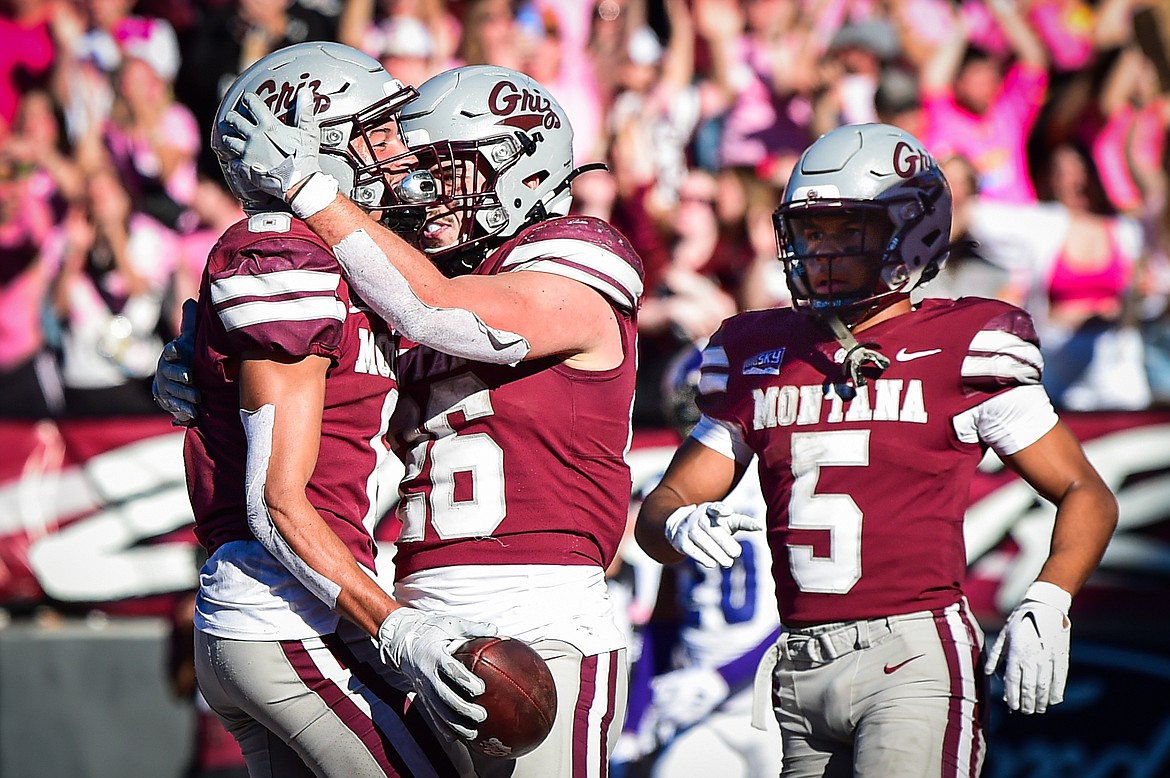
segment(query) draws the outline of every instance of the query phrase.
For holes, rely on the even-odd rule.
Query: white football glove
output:
[[[380,626],[378,635],[379,649],[383,661],[396,667],[407,676],[427,716],[440,734],[454,740],[454,736],[472,741],[479,733],[466,724],[483,722],[488,714],[484,708],[469,699],[484,693],[485,683],[451,654],[470,638],[495,636],[497,629],[494,625],[474,622],[452,616],[428,613],[409,607],[401,607],[390,613]]]
[[[157,364],[152,387],[152,393],[156,403],[173,417],[175,423],[182,426],[189,426],[197,416],[200,393],[194,385],[191,370],[193,362],[196,311],[197,305],[195,300],[189,299],[183,303],[180,335],[165,345]]]
[[[1049,706],[1063,701],[1068,669],[1071,622],[1067,615],[1071,600],[1070,594],[1054,584],[1037,581],[1029,587],[1022,602],[1013,610],[998,637],[987,660],[985,671],[990,675],[997,670],[1003,656],[1004,678],[1004,699],[1010,709],[1027,714],[1045,712]]]
[[[243,95],[236,109],[228,112],[218,129],[223,146],[239,158],[228,163],[234,174],[267,194],[288,202],[290,190],[314,174],[321,172],[319,161],[320,131],[317,118],[312,105],[314,95],[311,89],[303,88],[298,91],[294,107],[295,126],[286,125],[275,116],[259,96],[250,92]]]
[[[665,525],[666,537],[673,547],[706,568],[730,568],[743,551],[740,545],[731,535],[738,530],[758,531],[764,529],[763,519],[733,512],[720,501],[679,507],[667,519]]]
[[[671,728],[668,734],[687,728],[702,720],[727,698],[730,689],[723,678],[715,669],[697,667],[676,670],[651,679],[653,696],[651,704],[661,732],[664,726]]]

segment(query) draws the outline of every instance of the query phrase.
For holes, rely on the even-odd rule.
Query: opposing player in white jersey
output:
[[[203,696],[241,745],[251,778],[469,775],[471,762],[445,756],[439,734],[454,727],[467,737],[486,714],[473,700],[484,684],[449,653],[467,638],[496,632],[491,626],[402,606],[376,583],[372,529],[377,507],[377,467],[388,454],[386,433],[397,390],[393,372],[394,346],[388,326],[353,293],[329,247],[278,201],[233,174],[225,166],[228,182],[250,216],[227,229],[210,253],[201,282],[191,371],[203,404],[186,436],[184,450],[196,535],[210,556],[201,571],[194,616],[197,680]],[[315,116],[329,129],[328,151],[321,156],[348,193],[374,204],[379,192],[363,185],[357,172],[405,152],[394,116],[415,93],[389,76],[374,59],[341,44],[313,43],[285,48],[258,61],[227,91],[218,114],[222,121],[242,100],[266,101],[273,111],[286,111],[303,80],[316,84]]]
[[[732,533],[759,524],[720,505],[754,455],[759,458],[776,594],[784,630],[775,648],[771,698],[784,740],[784,776],[975,776],[984,760],[979,662],[983,636],[962,595],[965,566],[962,525],[971,478],[987,446],[1057,508],[1050,557],[1003,629],[986,667],[1004,666],[1007,705],[1024,713],[1040,712],[1063,698],[1069,641],[1068,605],[1101,558],[1117,519],[1117,503],[1066,426],[1057,417],[1040,383],[1042,363],[1029,314],[1005,303],[979,299],[910,301],[910,291],[932,278],[947,255],[952,203],[946,181],[918,139],[887,125],[853,125],[829,132],[805,150],[791,177],[773,220],[795,307],[743,313],[728,319],[705,350],[699,402],[703,417],[640,512],[635,535],[648,554],[666,563],[688,556],[703,564],[728,566],[741,549]]]
[[[502,633],[526,639],[547,659],[558,684],[558,715],[552,734],[537,750],[516,760],[477,760],[479,775],[603,776],[624,715],[626,687],[623,637],[613,622],[604,576],[624,531],[631,475],[623,457],[629,442],[635,366],[636,313],[642,289],[642,264],[623,236],[599,219],[567,216],[572,178],[572,131],[564,111],[540,84],[506,68],[475,66],[455,69],[428,80],[399,116],[415,173],[396,185],[401,205],[387,209],[387,221],[411,241],[383,227],[350,201],[316,159],[322,136],[311,114],[298,115],[295,128],[281,123],[261,106],[233,118],[223,143],[240,157],[232,170],[290,206],[334,251],[354,289],[407,340],[428,345],[408,347],[398,356],[399,397],[391,428],[395,449],[407,464],[398,512],[402,525],[395,560],[395,597],[402,603],[495,623]]]
[[[663,573],[673,575],[673,584],[663,591],[672,593],[681,619],[677,644],[671,652],[675,667],[651,680],[652,696],[644,726],[650,727],[661,745],[650,773],[657,778],[685,775],[717,775],[729,778],[774,778],[781,770],[781,744],[774,720],[766,730],[752,728],[752,683],[761,658],[777,639],[780,624],[770,578],[771,554],[763,531],[740,533],[741,552],[730,568],[707,568],[688,558]],[[675,362],[665,381],[666,415],[684,438],[700,417],[695,404],[700,371],[700,350],[696,348]],[[729,510],[741,515],[763,516],[765,505],[754,462],[723,502]],[[644,488],[644,496],[662,476],[660,472]]]

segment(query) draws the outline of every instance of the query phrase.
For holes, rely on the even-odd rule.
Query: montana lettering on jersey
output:
[[[966,564],[962,529],[970,483],[985,448],[977,438],[960,439],[954,422],[993,396],[1040,381],[1042,364],[1031,318],[1018,308],[997,301],[974,299],[925,301],[911,312],[880,322],[858,334],[858,339],[890,357],[890,366],[845,401],[840,391],[842,348],[815,316],[789,309],[746,312],[726,320],[703,352],[698,402],[703,413],[736,433],[759,460],[778,605],[786,620],[819,623],[946,608],[959,600]],[[914,537],[933,553],[913,560],[902,552],[907,537]]]
[[[753,416],[753,428],[758,430],[769,427],[826,423],[830,424],[859,421],[888,421],[924,424],[928,421],[921,379],[876,379],[865,386],[857,387],[854,399],[847,403],[834,391],[834,385],[817,384],[800,386],[785,385],[753,390],[755,409]],[[871,386],[873,390],[874,401],[870,401]]]
[[[387,378],[391,378],[393,374],[392,362],[396,348],[396,342],[391,332],[372,332],[368,329],[359,327],[358,332],[359,349],[354,366],[354,372]]]
[[[239,414],[238,366],[242,355],[270,354],[280,358],[320,356],[328,359],[318,462],[305,492],[313,505],[364,566],[373,570],[374,545],[368,533],[377,517],[377,469],[389,454],[386,432],[396,398],[395,343],[389,328],[352,294],[330,249],[301,222],[283,214],[259,214],[228,228],[209,256],[199,295],[193,376],[202,396],[201,413],[185,439],[188,486],[196,521],[196,535],[210,554],[226,542],[251,538],[244,501],[246,446]]]
[[[551,273],[574,279],[597,290],[620,310],[628,312],[636,309],[643,291],[643,272],[641,261],[623,236],[607,223],[591,217],[574,216],[542,222],[526,230],[495,254],[499,259],[496,272],[512,272],[526,270]]]

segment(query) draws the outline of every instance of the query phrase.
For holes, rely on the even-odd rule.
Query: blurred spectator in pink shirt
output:
[[[12,131],[4,143],[4,152],[17,163],[30,166],[32,170],[28,188],[31,195],[49,203],[54,221],[59,221],[63,216],[68,203],[77,199],[83,191],[84,177],[64,130],[62,110],[49,92],[34,90],[24,94],[12,125]]]
[[[47,351],[43,324],[46,298],[52,276],[52,267],[44,261],[42,247],[52,226],[51,210],[46,199],[33,195],[30,186],[34,169],[30,163],[15,160],[9,154],[0,154],[0,418],[39,418],[53,415],[61,409],[61,390],[52,355]]]
[[[522,70],[549,88],[567,112],[574,130],[574,155],[576,164],[604,160],[604,125],[608,94],[602,87],[595,64],[589,54],[590,32],[594,16],[592,4],[585,2],[567,3],[550,0],[532,0],[520,13],[518,19],[523,35],[524,49]],[[668,5],[682,1],[668,0]]]
[[[22,92],[35,87],[47,86],[55,56],[55,46],[50,20],[54,5],[48,0],[3,0],[0,4],[0,129],[5,128],[15,115]]]
[[[928,131],[925,141],[936,157],[958,152],[970,160],[978,172],[980,195],[988,199],[1022,203],[1035,202],[1035,194],[1028,171],[1027,139],[1039,115],[1048,82],[1048,60],[1045,46],[1010,0],[995,0],[989,5],[1000,28],[1012,45],[1014,60],[1010,65],[971,44],[968,23],[962,17],[956,21],[952,35],[923,66],[920,84]]]
[[[1099,96],[1100,110],[1106,121],[1093,140],[1093,157],[1102,176],[1102,182],[1111,202],[1119,211],[1139,217],[1144,215],[1146,197],[1137,180],[1143,170],[1159,170],[1165,155],[1167,130],[1170,126],[1170,96],[1162,89],[1153,63],[1135,46],[1131,45],[1121,51]]]
[[[808,96],[816,82],[815,61],[822,51],[811,38],[810,20],[803,18],[800,3],[781,0],[752,0],[742,5],[734,0],[695,0],[696,26],[712,48],[715,73],[720,77],[732,101],[723,126],[720,165],[784,180],[798,156],[810,141],[811,107]]]
[[[103,129],[103,142],[112,162],[130,192],[135,207],[171,228],[176,228],[194,193],[196,174],[196,161],[205,140],[192,111],[174,99],[169,72],[148,50],[127,50],[115,75],[117,90],[109,119]]]

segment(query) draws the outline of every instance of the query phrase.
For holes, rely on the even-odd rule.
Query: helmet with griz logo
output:
[[[409,238],[422,247],[439,268],[450,276],[470,272],[481,263],[486,252],[531,224],[568,213],[571,202],[570,183],[579,171],[573,167],[573,131],[565,111],[544,86],[523,73],[500,66],[476,65],[456,68],[431,78],[419,87],[419,95],[400,113],[401,133],[420,170],[429,171],[434,183],[414,175],[397,189],[402,207],[425,202],[431,206],[426,219]],[[440,232],[453,213],[459,215],[458,235],[433,245],[429,237]]]
[[[868,308],[889,295],[907,294],[936,276],[949,254],[952,207],[950,189],[938,165],[919,140],[899,128],[883,124],[844,125],[822,136],[805,151],[797,163],[773,217],[780,258],[783,263],[794,306],[822,313],[843,313]],[[862,257],[879,268],[871,288],[818,294],[809,284],[805,266],[811,261],[830,262],[845,255]],[[857,217],[852,223],[858,237],[848,251],[818,254],[811,246],[807,217],[828,214],[845,214]],[[874,235],[882,235],[881,244],[864,245]],[[875,218],[884,229],[864,229]]]
[[[302,89],[311,89],[317,97],[313,106],[321,128],[320,167],[338,180],[340,191],[364,209],[375,209],[384,203],[388,189],[375,147],[383,141],[373,139],[371,133],[397,132],[396,117],[401,107],[418,93],[391,76],[377,60],[352,47],[333,42],[307,42],[288,46],[266,55],[238,76],[220,101],[210,139],[229,187],[248,213],[289,210],[283,202],[260,191],[232,170],[231,161],[237,157],[223,147],[223,123],[229,111],[247,112],[241,105],[241,98],[247,91],[259,95],[278,118],[290,124],[297,93]]]

